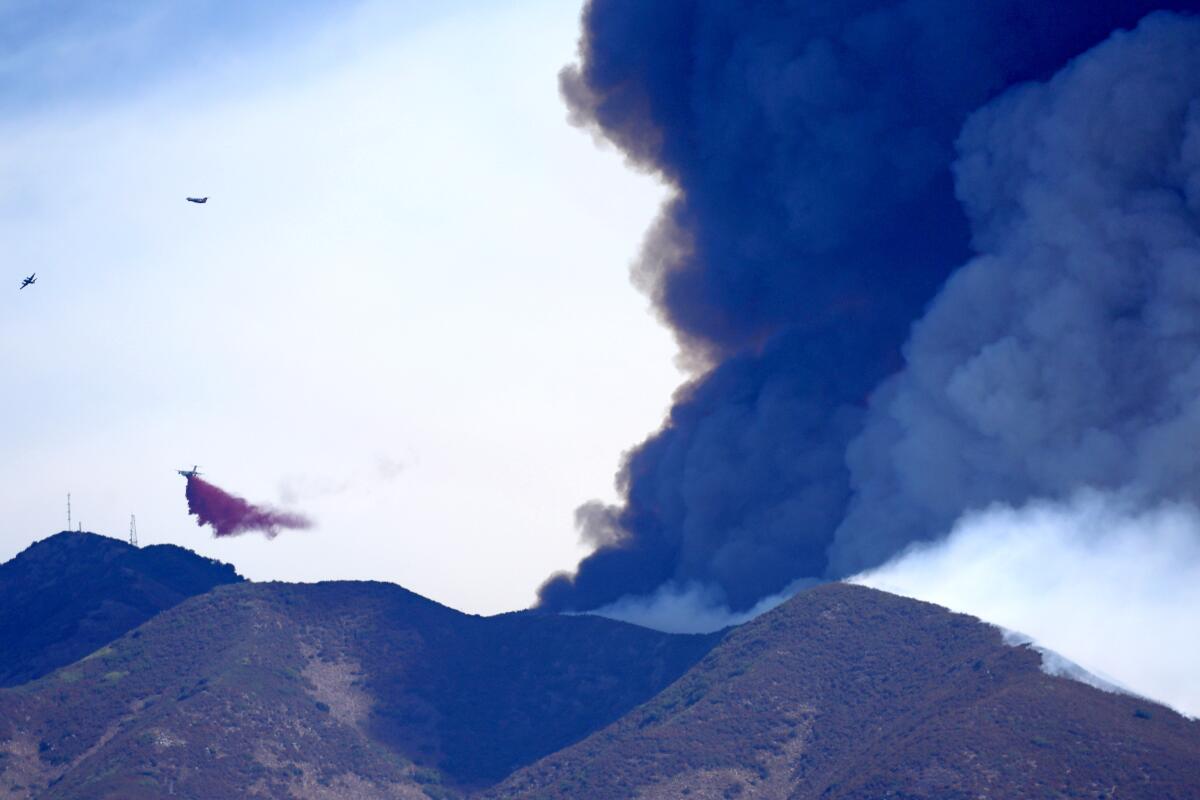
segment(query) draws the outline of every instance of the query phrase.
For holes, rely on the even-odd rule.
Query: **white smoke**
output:
[[[906,368],[874,393],[866,427],[847,452],[855,498],[830,550],[832,574],[848,574],[882,563],[909,543],[943,534],[963,512],[999,501],[1019,505],[1036,498],[1066,499],[1081,487],[1126,491],[1148,503],[1200,499],[1200,20],[1158,13],[1079,57],[1048,82],[1016,88],[970,117],[959,142],[958,191],[972,221],[978,257],[954,274],[915,329],[905,350]]]
[[[1008,645],[1016,647],[1027,647],[1039,653],[1042,657],[1041,670],[1052,676],[1068,678],[1107,692],[1139,696],[1134,691],[1110,678],[1088,670],[1059,653],[1040,644],[1026,634],[1017,631],[1001,628],[1004,641]]]
[[[1066,502],[1033,502],[1019,509],[1001,505],[963,516],[943,543],[917,545],[882,567],[852,578],[852,582],[935,603],[1028,635],[1036,644],[1052,651],[1045,659],[1045,669],[1112,690],[1114,685],[1163,703],[1191,716],[1200,716],[1200,638],[1197,634],[1197,616],[1200,611],[1200,510],[1189,504],[1165,504],[1141,509],[1130,497],[1088,491]],[[1085,676],[1067,666],[1071,661],[1093,675]]]
[[[780,592],[761,599],[750,609],[740,612],[731,611],[716,588],[692,582],[684,585],[669,582],[661,586],[652,594],[643,596],[626,596],[610,604],[586,613],[626,622],[669,633],[695,634],[713,632],[748,621],[780,605],[802,590],[821,582],[813,579],[798,579]]]

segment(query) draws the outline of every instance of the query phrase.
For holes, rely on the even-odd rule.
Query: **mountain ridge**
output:
[[[231,565],[205,558],[177,545],[159,544],[139,548],[121,540],[92,533],[64,531],[35,542],[0,567],[0,686],[18,685],[79,659],[183,600],[208,591],[215,586],[244,580]]]
[[[359,582],[297,584],[247,582],[219,587],[160,614],[93,655],[24,686],[0,692],[0,786],[20,786],[7,796],[48,798],[189,796],[207,798],[256,792],[271,798],[357,786],[368,797],[459,796],[493,783],[518,768],[586,736],[656,694],[711,648],[719,636],[672,636],[609,620],[520,613],[491,618],[465,615],[392,584]]]
[[[805,591],[773,611],[735,629],[682,678],[649,703],[579,743],[514,774],[485,795],[489,798],[749,798],[877,798],[1080,797],[1193,798],[1200,794],[1200,724],[1142,698],[1109,693],[1043,672],[1039,651],[1006,644],[999,628],[941,607],[849,584],[829,584]]]
[[[11,800],[136,800],[227,797],[435,800],[674,799],[970,800],[1017,797],[1190,800],[1200,795],[1200,724],[1142,698],[1111,694],[1043,671],[1042,654],[988,623],[933,605],[850,584],[815,586],[745,625],[703,637],[666,634],[599,617],[522,611],[487,617],[468,615],[387,582],[254,583],[238,579],[181,600],[74,661],[0,693],[0,798]],[[171,577],[172,569],[205,565],[228,578],[233,568],[174,547],[136,550],[119,541],[64,532],[22,552],[23,585],[43,576],[38,592],[74,594],[89,586],[110,590],[114,575],[144,588]],[[103,579],[78,579],[90,569]],[[8,562],[0,576],[18,575]]]

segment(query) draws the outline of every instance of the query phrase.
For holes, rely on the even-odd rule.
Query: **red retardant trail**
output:
[[[191,475],[187,480],[186,495],[189,507],[189,514],[196,516],[198,526],[210,525],[217,537],[234,536],[257,530],[269,538],[276,537],[281,529],[308,529],[313,523],[306,517],[296,513],[256,506],[197,477]]]

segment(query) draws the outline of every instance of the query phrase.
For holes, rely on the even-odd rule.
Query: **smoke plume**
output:
[[[669,633],[694,634],[711,633],[746,622],[782,604],[799,592],[821,582],[814,579],[798,579],[778,593],[761,598],[749,609],[736,612],[729,609],[720,593],[710,586],[665,584],[649,596],[629,596],[586,613],[631,623]]]
[[[913,363],[925,340],[950,341],[949,324],[923,323],[917,338],[903,353],[901,344],[949,274],[977,248],[998,249],[1014,229],[1023,178],[1040,175],[1041,164],[1022,163],[1018,147],[1039,148],[1037,109],[1014,110],[1012,99],[977,117],[963,138],[964,155],[954,173],[955,142],[969,115],[1020,82],[1046,79],[1075,56],[1153,9],[1198,7],[1200,2],[1002,0],[986,4],[931,0],[732,4],[715,0],[591,0],[585,12],[580,65],[563,71],[562,88],[575,121],[621,148],[633,163],[664,178],[676,190],[650,234],[633,276],[677,336],[698,377],[680,389],[663,428],[629,453],[617,478],[622,504],[579,515],[584,538],[599,545],[572,575],[553,576],[540,590],[540,604],[552,610],[592,610],[632,598],[695,596],[736,615],[803,578],[838,576],[880,563],[913,539],[942,533],[965,507],[1033,492],[1040,482],[1008,474],[978,489],[973,470],[989,473],[987,460],[939,464],[935,474],[920,460],[926,447],[953,456],[931,407],[926,428],[903,417],[915,393],[905,389],[935,366]],[[1036,296],[1044,315],[1060,313],[1034,288],[971,284],[961,278],[946,290],[975,297],[962,311],[999,340],[1003,324],[1019,324],[1021,304]],[[1078,129],[1079,144],[1110,130],[1086,115],[1091,109],[1063,106],[1054,124]],[[1111,404],[1106,420],[1127,419],[1156,388],[1091,398],[1092,405]],[[981,415],[1002,415],[988,384],[962,379],[959,399]],[[1012,447],[1044,447],[1053,431],[1048,417],[1045,429],[1027,420]],[[1154,86],[1137,100],[1148,114],[1180,114]],[[1076,452],[1080,473],[1059,475],[1060,490],[1088,481],[1087,452]],[[1128,311],[1125,327],[1139,324],[1136,298],[1113,299],[1113,308]],[[1006,135],[1011,153],[987,154],[984,141]],[[1097,320],[1086,333],[1111,343],[1117,335]],[[1068,182],[1079,159],[1067,159],[1053,178]],[[1137,120],[1113,134],[1154,133]],[[1047,400],[1069,410],[1078,393]],[[1094,442],[1110,464],[1121,455]],[[905,376],[875,389],[908,363]],[[930,316],[946,315],[943,296]],[[925,494],[901,491],[919,481]],[[1097,263],[1097,279],[1114,270]],[[1122,202],[1110,194],[1092,203]],[[888,461],[908,455],[901,469]],[[1120,366],[1101,360],[1100,372]]]
[[[281,529],[305,529],[311,527],[311,520],[297,513],[253,505],[244,499],[229,493],[198,477],[191,476],[187,478],[186,494],[190,514],[195,515],[199,526],[209,525],[217,537],[235,536],[251,532],[259,532],[270,538],[277,536]]]

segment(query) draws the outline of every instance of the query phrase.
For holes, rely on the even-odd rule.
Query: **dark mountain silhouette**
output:
[[[221,587],[165,612],[86,659],[19,688],[0,691],[0,796],[13,798],[296,797],[443,798],[488,785],[606,725],[662,690],[701,658],[720,638],[711,636],[673,636],[599,618],[519,613],[486,618],[464,615],[392,585],[375,583],[245,584]]]
[[[688,798],[780,798],[948,800],[983,798],[1138,798],[1164,800],[1200,797],[1200,724],[1143,700],[1105,692],[1040,671],[1040,655],[1029,648],[1005,646],[999,629],[938,607],[855,586],[838,584],[815,588],[732,632],[678,683],[613,725],[517,774],[487,795],[492,798]]]
[[[0,687],[23,683],[84,657],[162,611],[218,585],[242,581],[232,566],[202,557],[175,545],[156,545],[138,548],[119,540],[90,533],[63,532],[37,542],[0,567]]]

